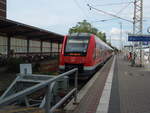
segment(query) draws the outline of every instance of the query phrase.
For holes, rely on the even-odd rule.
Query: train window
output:
[[[82,52],[86,53],[88,46],[89,41],[89,37],[82,37],[84,36],[80,37],[79,36],[77,37],[73,36],[75,37],[68,37],[66,45],[65,52]]]

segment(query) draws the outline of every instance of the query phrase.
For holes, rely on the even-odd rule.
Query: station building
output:
[[[62,35],[52,32],[35,27],[21,23],[7,19],[6,15],[7,10],[6,5],[7,7],[6,0],[0,0],[0,53],[9,57],[12,52],[13,52],[14,56],[34,55],[46,55],[59,54],[61,46],[61,44],[63,40],[63,35]]]

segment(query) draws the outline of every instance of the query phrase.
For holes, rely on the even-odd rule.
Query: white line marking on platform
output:
[[[109,105],[111,91],[112,81],[113,80],[114,68],[116,57],[117,56],[115,56],[110,70],[105,84],[104,89],[102,93],[102,95],[99,102],[99,105],[98,105],[96,113],[108,113]]]

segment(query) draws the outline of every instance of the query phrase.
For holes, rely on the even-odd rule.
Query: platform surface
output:
[[[69,113],[150,113],[150,89],[149,91],[150,83],[150,70],[147,70],[147,67],[132,67],[130,66],[130,62],[125,60],[124,59],[122,55],[116,55],[115,64],[114,62],[114,67],[112,68],[112,61],[109,61],[100,71],[101,74],[99,76],[93,83],[92,85],[86,94],[81,100],[79,104],[74,111],[75,112],[66,112]],[[110,95],[109,97],[105,90],[104,92],[108,79],[110,78],[109,75],[112,74],[111,72],[113,72],[112,82],[109,80],[111,84]],[[114,70],[110,72],[111,68]],[[105,103],[103,105],[101,101]],[[103,96],[103,92],[104,94],[104,99]],[[107,106],[107,102],[108,100],[108,104]]]
[[[109,105],[109,112],[107,113],[150,113],[150,75],[150,71],[144,68],[148,68],[146,67],[131,67],[129,62],[124,60],[122,55],[118,55],[117,58],[115,66],[114,75],[111,92],[111,95]]]

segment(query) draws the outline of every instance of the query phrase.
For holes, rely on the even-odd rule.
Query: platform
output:
[[[122,55],[118,55],[113,58],[109,60],[99,72],[97,72],[95,76],[96,76],[94,80],[90,80],[91,82],[87,87],[86,85],[84,89],[79,92],[79,104],[77,105],[71,105],[71,104],[67,106],[66,111],[68,113],[150,113],[150,92],[149,88],[150,84],[150,74],[149,76],[150,71],[144,68],[148,68],[146,67],[131,67],[129,62],[124,60],[123,56]]]
[[[150,92],[149,88],[150,84],[150,72],[148,69],[147,71],[147,66],[145,67],[131,67],[129,62],[123,60],[123,59],[122,55],[120,55],[118,56],[117,57],[114,72],[114,76],[112,86],[111,95],[109,105],[109,112],[107,113],[150,113]]]

